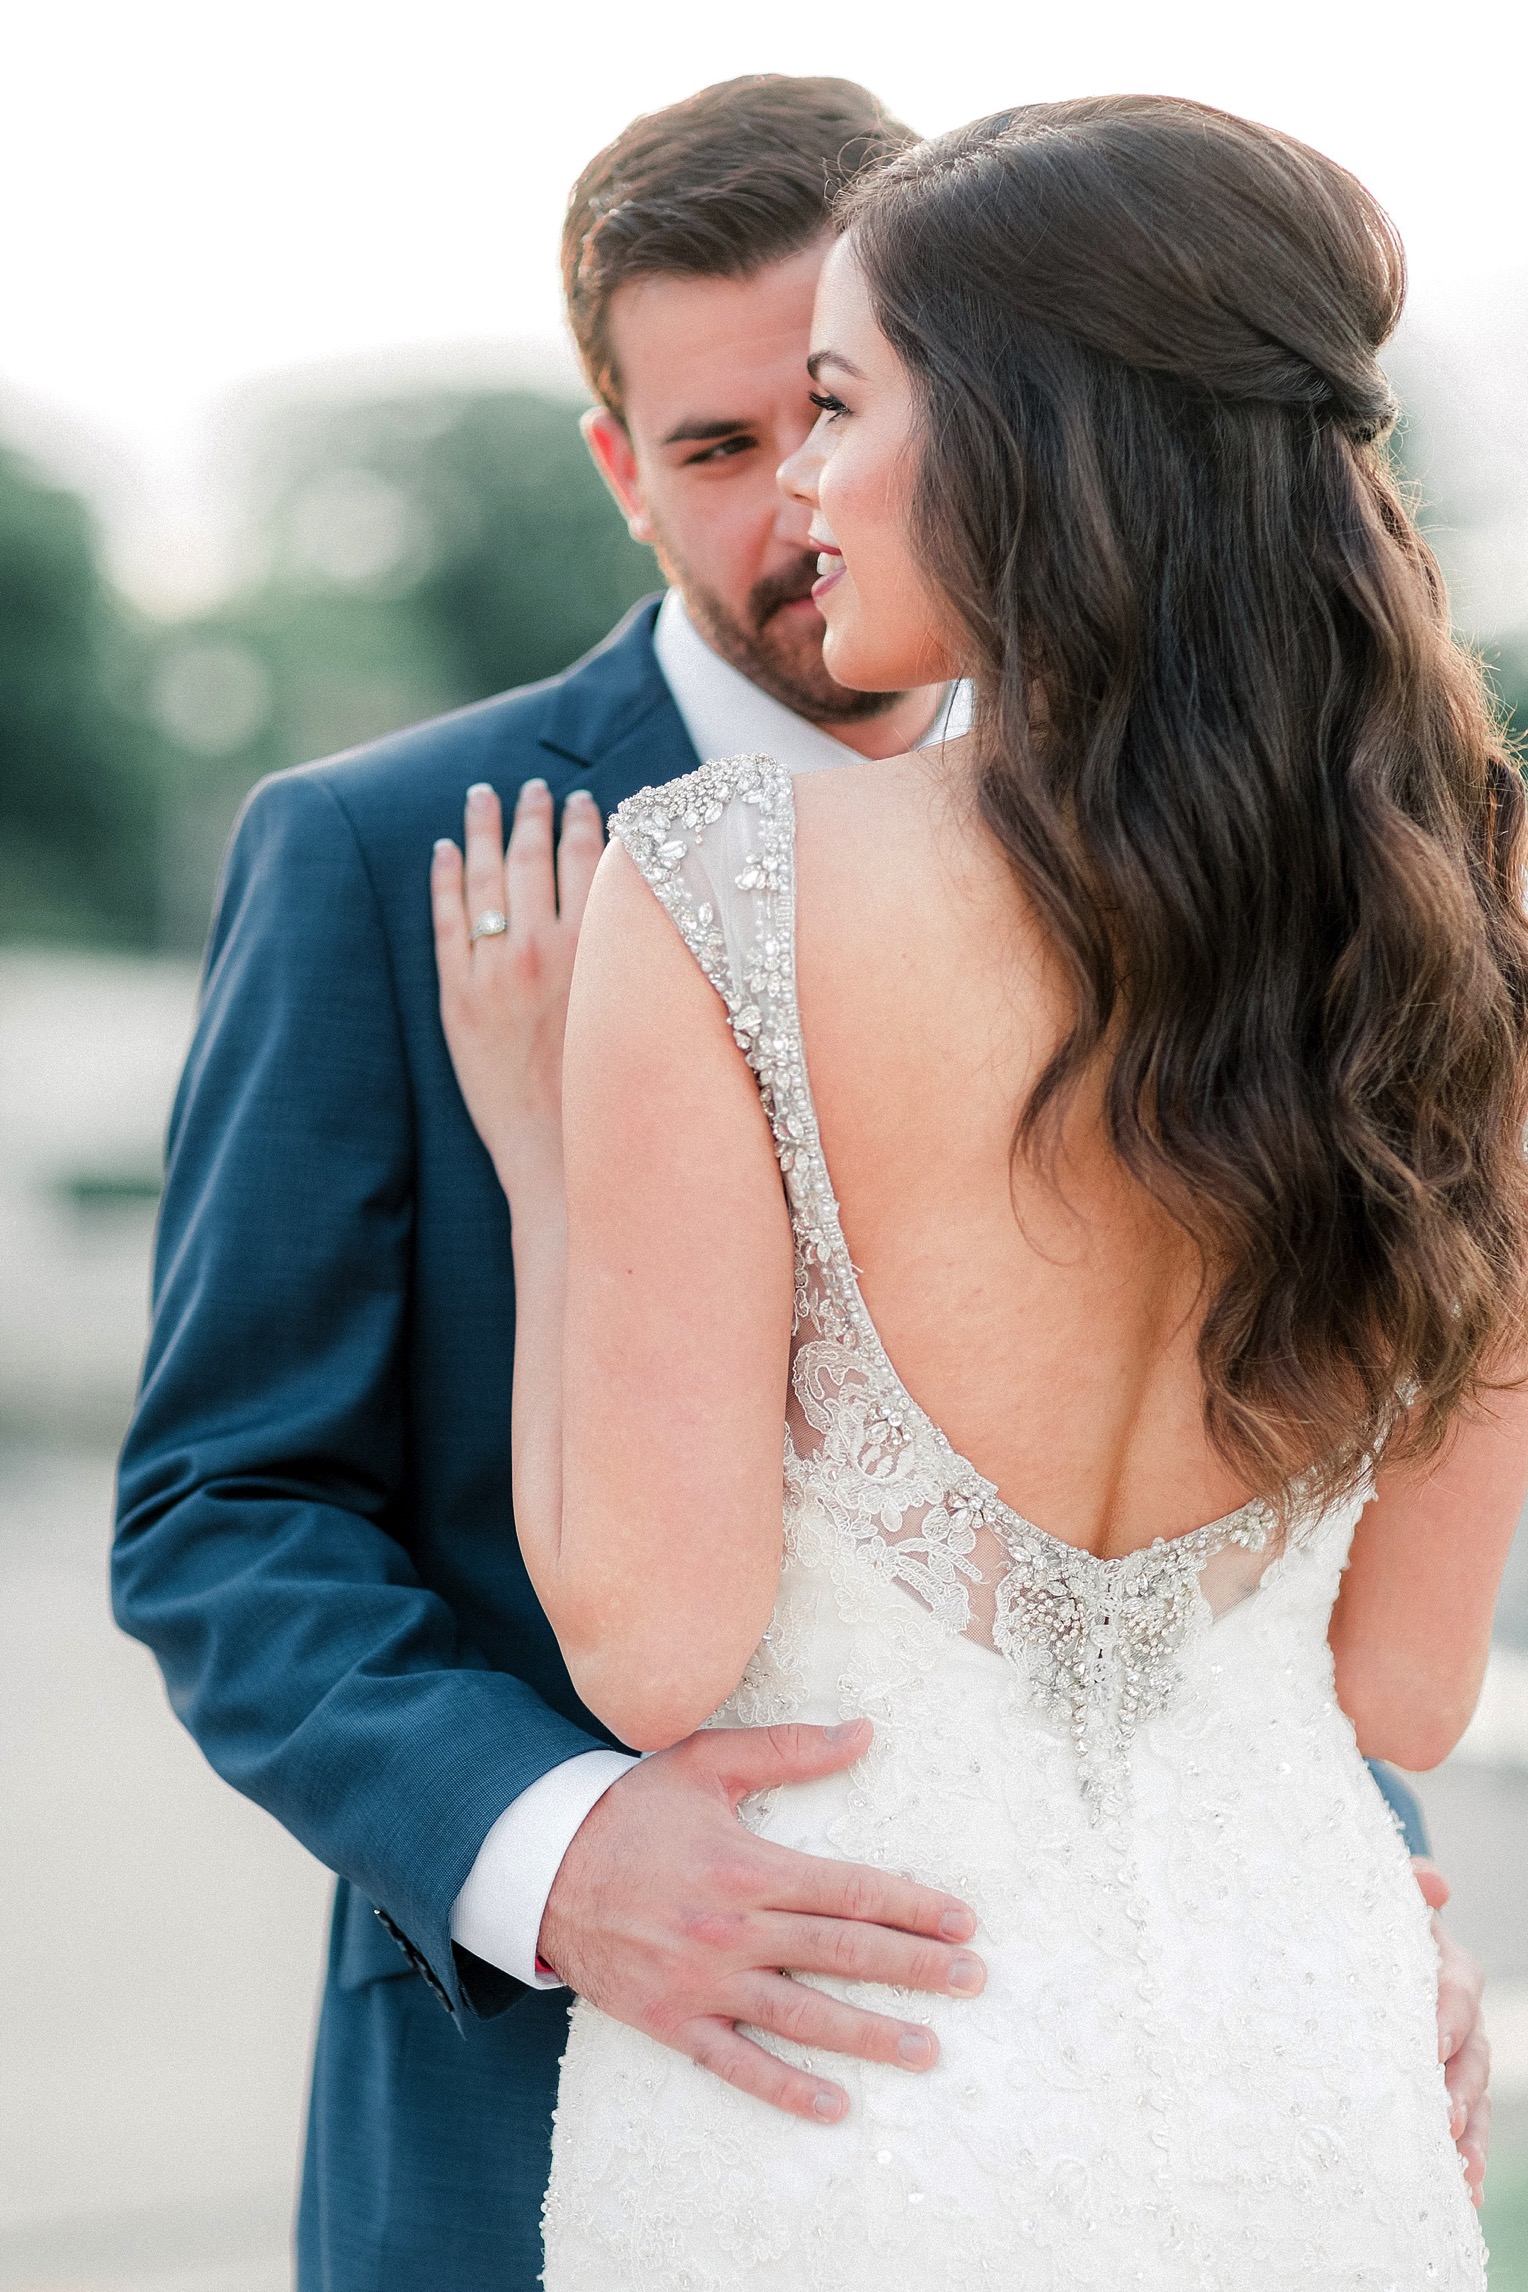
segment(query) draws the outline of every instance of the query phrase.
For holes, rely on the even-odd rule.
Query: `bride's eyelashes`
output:
[[[810,403],[831,420],[849,411],[844,402],[833,394],[814,390],[807,393]]]

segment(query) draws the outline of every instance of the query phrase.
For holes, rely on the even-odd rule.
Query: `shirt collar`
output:
[[[658,613],[653,640],[655,656],[696,752],[703,761],[766,753],[793,775],[866,761],[860,753],[787,708],[713,651],[694,626],[678,590],[670,588]],[[922,744],[963,734],[971,722],[969,686],[952,685],[947,706],[938,710]]]

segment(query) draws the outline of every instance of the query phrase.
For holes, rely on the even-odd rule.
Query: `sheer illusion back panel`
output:
[[[1184,1642],[1256,1590],[1285,1542],[1274,1509],[1257,1501],[1197,1530],[1115,1559],[1100,1559],[1049,1534],[1010,1507],[910,1396],[889,1360],[861,1295],[822,1149],[800,1027],[795,974],[795,804],[790,775],[769,757],[710,762],[687,778],[628,800],[613,828],[661,901],[724,1004],[736,1041],[758,1080],[788,1195],[795,1241],[795,1316],[786,1440],[786,1482],[799,1498],[810,1496],[878,1571],[924,1603],[949,1629],[1025,1666],[1031,1681],[1076,1739],[1086,1786],[1108,1797],[1134,1729],[1165,1701]]]

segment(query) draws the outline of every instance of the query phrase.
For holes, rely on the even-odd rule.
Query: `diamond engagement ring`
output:
[[[479,939],[506,934],[509,928],[508,919],[501,911],[487,910],[478,916],[471,930],[469,944],[475,944]]]

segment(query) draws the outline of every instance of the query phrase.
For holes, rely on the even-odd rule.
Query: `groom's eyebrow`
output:
[[[755,425],[743,419],[693,419],[680,423],[663,438],[662,444],[666,446],[692,442],[714,442],[753,430]]]

